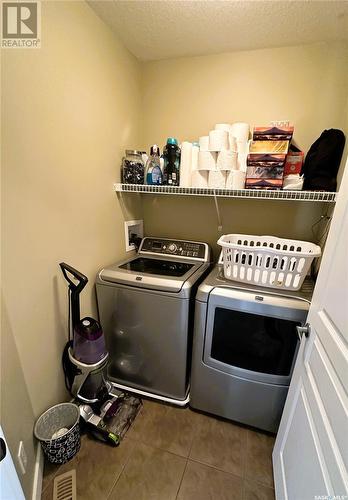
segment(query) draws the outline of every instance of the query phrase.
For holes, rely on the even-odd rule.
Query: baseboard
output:
[[[42,488],[43,471],[44,465],[44,457],[41,445],[37,442],[37,448],[35,464],[34,471],[33,488],[32,493],[32,500],[41,500]]]

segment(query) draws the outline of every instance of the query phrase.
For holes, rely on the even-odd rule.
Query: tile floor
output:
[[[144,405],[119,448],[111,448],[84,435],[80,452],[74,459],[60,467],[46,464],[44,474],[42,500],[51,500],[53,491],[53,479],[55,475],[75,468],[77,477],[77,492],[79,500],[249,500],[274,500],[271,454],[274,441],[273,437],[229,422],[195,412],[187,408],[181,409],[153,402],[144,401]]]

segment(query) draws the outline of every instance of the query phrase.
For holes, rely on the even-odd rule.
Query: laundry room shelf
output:
[[[335,203],[337,193],[333,192],[319,191],[301,191],[279,190],[264,190],[248,189],[236,190],[222,189],[200,188],[191,188],[167,186],[143,185],[115,183],[114,188],[115,192],[130,193],[134,193],[158,195],[200,196],[212,197],[213,196],[228,198],[259,199],[293,201],[322,202]]]

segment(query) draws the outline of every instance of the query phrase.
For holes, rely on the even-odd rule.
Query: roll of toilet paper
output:
[[[148,159],[148,155],[146,153],[142,153],[141,155],[144,165],[146,165]]]
[[[226,182],[226,188],[235,190],[244,189],[245,185],[245,179],[246,175],[245,172],[238,170],[233,170],[227,173]]]
[[[232,125],[230,124],[225,123],[215,124],[215,130],[223,130],[227,132],[229,137],[229,145],[228,149],[232,150],[233,151],[237,151],[237,143],[236,145],[237,139],[233,136],[232,131]]]
[[[208,186],[208,171],[204,170],[194,170],[192,173],[191,183],[192,187],[203,188],[207,188]]]
[[[229,149],[235,152],[237,152],[237,141],[235,137],[230,133],[229,136]]]
[[[198,170],[215,170],[216,168],[216,163],[217,155],[215,152],[205,151],[199,151],[198,158]]]
[[[237,169],[237,153],[233,151],[229,150],[223,150],[218,153],[217,160],[217,168],[220,170],[233,170]]]
[[[248,141],[236,141],[236,149],[238,153],[242,153],[242,154],[250,152],[249,151],[249,146],[251,141],[250,140]]]
[[[213,170],[209,171],[208,183],[208,187],[210,188],[219,189],[224,189],[226,186],[226,172],[219,170]]]
[[[193,143],[192,147],[191,164],[191,173],[195,170],[199,169],[198,168],[198,162],[199,148],[199,144],[197,143]]]
[[[183,141],[181,145],[181,149],[180,172],[180,187],[191,187],[191,171],[192,149],[192,142]]]
[[[248,141],[249,137],[249,132],[250,128],[248,123],[242,122],[236,122],[231,125],[231,127],[230,134],[234,137],[235,137],[237,141],[244,142]]]
[[[231,124],[224,123],[220,123],[215,125],[215,130],[224,130],[228,132],[229,133],[231,128]]]
[[[229,134],[230,133],[225,130],[213,130],[209,132],[209,150],[212,151],[220,151],[224,149],[229,149]]]
[[[237,169],[241,171],[246,172],[247,166],[247,159],[248,153],[238,153],[237,156]]]
[[[208,151],[209,149],[209,136],[202,136],[200,137],[199,138],[199,147],[201,151]]]

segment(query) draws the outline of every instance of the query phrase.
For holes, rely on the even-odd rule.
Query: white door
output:
[[[25,500],[23,492],[13,463],[1,426],[0,427],[0,497],[1,500]]]
[[[339,194],[308,317],[310,332],[308,337],[302,336],[298,357],[273,452],[273,464],[276,496],[277,500],[348,500],[348,300],[348,160]]]

